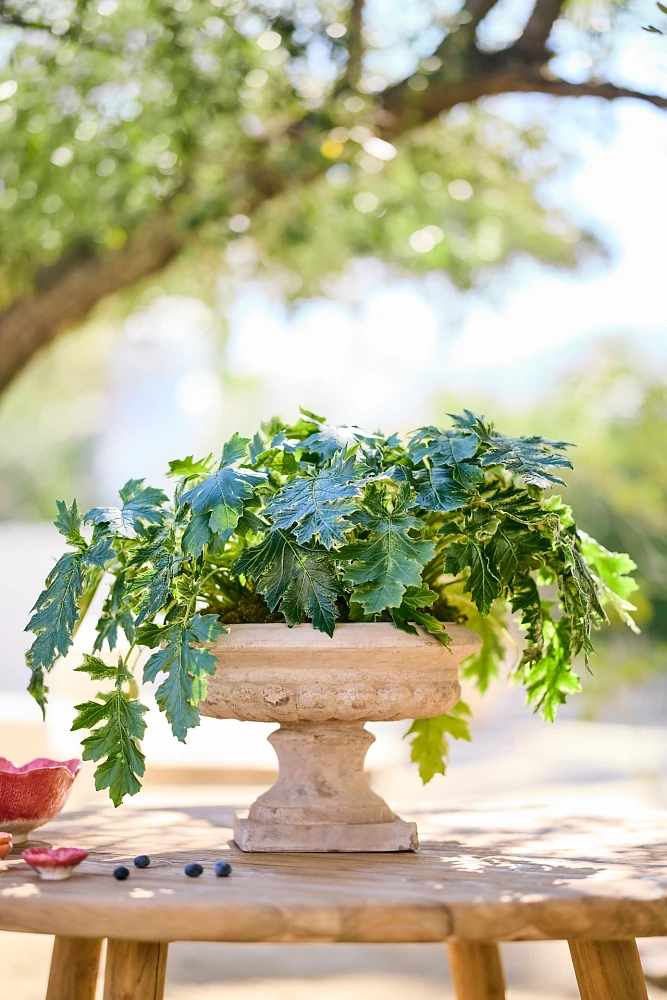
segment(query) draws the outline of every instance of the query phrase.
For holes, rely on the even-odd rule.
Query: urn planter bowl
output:
[[[364,727],[365,721],[386,721],[431,717],[450,710],[459,699],[458,666],[480,646],[479,636],[460,625],[446,625],[452,641],[448,649],[419,627],[416,635],[404,633],[391,623],[345,623],[337,625],[332,638],[306,624],[290,628],[280,623],[234,625],[210,647],[219,665],[210,681],[206,701],[200,705],[202,714],[216,718],[281,723],[269,737],[279,759],[279,776],[274,786],[255,800],[247,817],[235,817],[234,838],[243,851],[369,852],[414,850],[418,845],[416,824],[398,818],[383,799],[371,790],[364,772],[364,758],[374,738]]]

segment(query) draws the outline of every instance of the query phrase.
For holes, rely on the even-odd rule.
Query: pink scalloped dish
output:
[[[12,833],[14,844],[25,842],[30,832],[53,819],[65,805],[75,778],[82,765],[81,760],[56,761],[45,758],[38,758],[20,767],[5,758],[0,757],[0,830]]]
[[[39,847],[35,847],[24,850],[21,856],[24,861],[37,872],[40,877],[45,880],[63,880],[70,877],[74,868],[82,862],[88,856],[88,852],[82,849],[67,847],[63,847],[55,849],[47,849]]]

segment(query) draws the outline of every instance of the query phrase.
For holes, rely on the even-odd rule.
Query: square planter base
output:
[[[357,824],[323,824],[301,825],[270,823],[235,816],[233,828],[235,842],[243,852],[304,852],[315,853],[338,852],[391,852],[416,850],[418,846],[417,827],[415,823],[407,822],[397,818],[393,822]]]

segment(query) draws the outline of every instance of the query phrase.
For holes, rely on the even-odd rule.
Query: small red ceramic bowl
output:
[[[26,863],[35,870],[42,879],[49,880],[63,880],[70,877],[74,868],[87,858],[88,852],[82,849],[67,847],[49,849],[34,847],[23,851],[21,856]]]
[[[82,765],[81,760],[56,761],[44,758],[38,758],[21,767],[0,756],[0,829],[13,835],[14,844],[25,842],[30,832],[54,818],[61,810],[67,800],[74,780]]]
[[[8,832],[0,832],[0,862],[11,852],[13,841],[12,835]]]

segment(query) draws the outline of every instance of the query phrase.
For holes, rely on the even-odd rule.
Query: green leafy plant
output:
[[[154,650],[143,666],[143,681],[161,680],[155,697],[179,741],[199,722],[199,709],[216,661],[207,647],[230,623],[283,621],[290,627],[310,619],[314,627],[331,636],[337,621],[389,621],[410,634],[419,626],[448,646],[447,622],[465,622],[482,634],[483,648],[466,662],[463,672],[483,691],[498,672],[504,655],[507,617],[514,614],[525,634],[523,654],[511,673],[525,686],[528,702],[548,720],[581,684],[573,664],[580,653],[585,663],[593,650],[591,634],[613,608],[632,628],[633,562],[625,555],[612,553],[576,529],[570,508],[546,490],[563,482],[555,473],[569,464],[566,442],[533,437],[508,437],[468,410],[455,417],[451,428],[422,427],[404,444],[397,435],[369,434],[353,426],[336,427],[306,410],[293,426],[274,419],[250,440],[236,434],[224,445],[220,460],[187,458],[169,463],[176,482],[173,497],[133,479],[121,489],[119,507],[97,507],[82,515],[59,501],[56,525],[71,547],[53,568],[26,629],[37,635],[28,656],[32,674],[29,688],[44,710],[47,694],[45,675],[71,646],[75,630],[103,579],[110,580],[93,650],[80,668],[96,680],[113,680],[112,690],[80,706],[73,728],[91,730],[84,742],[84,758],[98,761],[97,788],[108,788],[115,805],[139,790],[144,767],[140,744],[145,725],[133,671],[142,649]],[[461,702],[451,713],[411,724],[412,756],[424,781],[445,770],[448,737],[469,739],[467,706]],[[98,653],[123,646],[117,667],[107,666]]]

